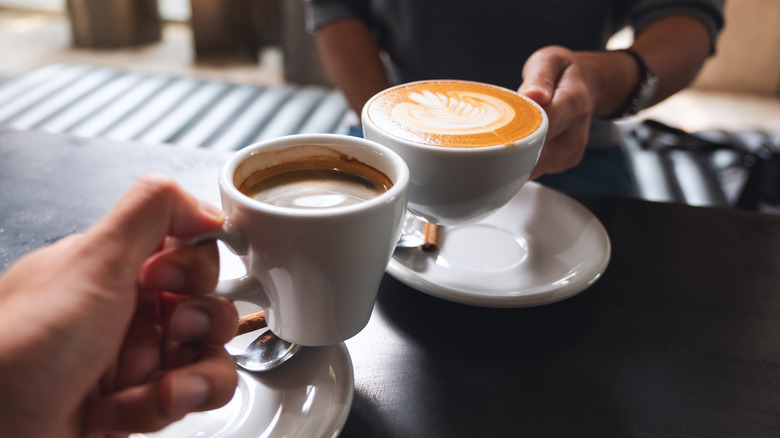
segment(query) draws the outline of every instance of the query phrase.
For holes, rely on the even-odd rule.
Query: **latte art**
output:
[[[509,104],[498,98],[482,93],[460,90],[455,90],[445,93],[425,90],[421,92],[414,92],[409,94],[410,102],[403,102],[396,105],[393,109],[393,117],[400,123],[410,126],[414,126],[420,130],[438,134],[466,135],[482,133],[487,130],[495,131],[514,121],[515,111]]]
[[[466,148],[511,145],[535,132],[541,126],[543,118],[540,109],[520,94],[504,88],[475,82],[451,80],[413,82],[387,89],[373,97],[366,105],[365,114],[377,128],[394,137],[417,144],[458,148]]]

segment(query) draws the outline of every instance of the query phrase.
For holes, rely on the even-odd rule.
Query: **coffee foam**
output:
[[[412,142],[426,145],[468,148],[511,144],[531,134],[541,126],[542,118],[540,110],[521,96],[507,89],[490,85],[465,81],[424,81],[397,86],[384,91],[370,100],[367,109],[367,114],[371,121],[388,134]]]
[[[262,177],[255,181],[251,181],[240,188],[243,193],[261,202],[282,207],[297,208],[326,208],[351,205],[369,200],[383,193],[387,188],[378,186],[373,182],[356,175],[334,169],[302,169],[265,175],[259,172]]]
[[[392,180],[378,169],[337,151],[322,147],[303,145],[277,151],[273,151],[254,155],[248,160],[239,165],[234,175],[234,184],[244,195],[264,203],[283,207],[298,208],[324,208],[351,205],[373,198],[390,189],[393,185]]]

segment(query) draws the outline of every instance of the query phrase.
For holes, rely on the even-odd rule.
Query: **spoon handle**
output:
[[[422,250],[426,252],[433,252],[438,250],[438,243],[439,225],[427,222],[424,224],[424,229],[423,233],[425,238],[425,242],[422,246]]]
[[[237,336],[267,327],[267,323],[265,319],[264,311],[260,311],[255,313],[244,315],[239,318],[238,331],[236,335]]]

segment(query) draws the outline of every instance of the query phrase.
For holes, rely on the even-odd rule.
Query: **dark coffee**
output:
[[[246,195],[260,202],[283,207],[310,209],[336,207],[356,204],[378,196],[392,187],[392,181],[381,172],[365,164],[353,159],[335,159],[331,157],[313,158],[285,163],[256,171],[240,185],[239,190]]]

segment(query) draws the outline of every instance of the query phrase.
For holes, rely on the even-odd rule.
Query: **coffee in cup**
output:
[[[282,207],[315,209],[351,205],[372,199],[391,188],[393,184],[389,177],[380,171],[359,161],[342,156],[322,156],[308,158],[304,160],[287,162],[259,170],[240,183],[239,190],[246,195],[260,202]]]
[[[195,239],[217,238],[226,243],[244,262],[246,275],[237,279],[221,280],[214,294],[235,300],[251,302],[263,308],[270,330],[284,340],[301,345],[316,346],[336,344],[356,335],[369,320],[381,279],[400,236],[405,216],[409,171],[403,160],[388,148],[367,140],[343,135],[313,134],[282,137],[251,145],[235,153],[221,169],[219,187],[226,219],[222,230]]]
[[[539,157],[548,126],[547,116],[539,105],[516,92],[493,85],[461,80],[430,80],[399,85],[383,91],[372,97],[364,106],[361,117],[364,137],[389,147],[402,156],[410,167],[409,210],[426,220],[441,225],[455,225],[479,220],[504,205],[519,191],[530,175]]]

